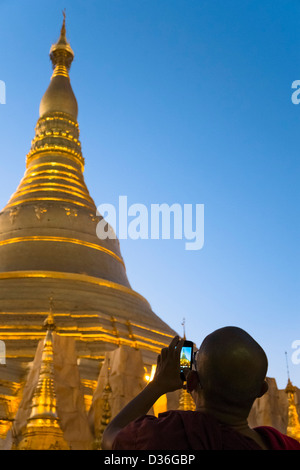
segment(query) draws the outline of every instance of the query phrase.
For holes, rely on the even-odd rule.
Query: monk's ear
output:
[[[191,370],[188,374],[186,378],[187,384],[187,391],[191,393],[192,392],[197,390],[199,386],[199,378],[197,372],[193,370]]]
[[[262,385],[261,390],[258,396],[256,397],[258,398],[262,397],[268,390],[269,386],[268,388],[268,384],[266,380],[265,379]]]

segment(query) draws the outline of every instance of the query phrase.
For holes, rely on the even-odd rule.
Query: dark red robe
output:
[[[144,416],[131,423],[118,433],[113,445],[113,450],[261,450],[261,447],[252,439],[243,435],[226,425],[221,424],[213,417],[205,413],[193,411],[171,411],[160,414],[157,418],[153,416],[149,415]],[[270,450],[300,450],[300,443],[271,427],[263,427],[254,428],[259,433]]]

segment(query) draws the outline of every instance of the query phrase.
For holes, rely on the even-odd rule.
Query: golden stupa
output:
[[[70,83],[69,72],[74,55],[66,36],[65,17],[58,42],[51,47],[50,56],[53,66],[53,72],[49,86],[40,103],[40,113],[31,147],[26,159],[26,171],[17,189],[0,214],[0,339],[6,343],[6,366],[0,366],[0,437],[4,438],[17,412],[28,370],[35,356],[38,343],[44,339],[43,323],[49,312],[49,298],[53,298],[52,309],[55,320],[57,336],[75,340],[79,368],[86,406],[91,404],[102,362],[106,353],[112,351],[121,346],[135,348],[141,352],[146,370],[150,369],[162,347],[168,345],[174,333],[152,310],[146,299],[131,288],[117,238],[99,239],[96,234],[96,227],[102,216],[98,214],[83,177],[84,159],[82,154],[77,119],[78,105]]]
[[[75,54],[66,40],[65,14],[59,40],[50,49],[53,72],[49,86],[41,100],[39,117],[31,147],[26,159],[26,171],[17,189],[0,214],[0,359],[0,449],[60,450],[73,449],[100,449],[102,433],[109,420],[145,386],[145,378],[154,372],[158,352],[169,343],[175,332],[154,313],[146,299],[132,289],[128,281],[118,239],[114,236],[100,241],[96,234],[96,226],[102,219],[86,186],[83,175],[85,161],[82,154],[77,120],[78,105],[70,83],[69,71]],[[288,429],[298,437],[299,425],[296,406],[289,392],[289,420],[286,412],[288,405],[287,394],[278,390],[274,380],[270,379],[270,393],[259,400],[252,414],[252,425],[273,425],[284,432]],[[186,390],[160,397],[153,407],[154,414],[171,409],[194,410],[194,403]],[[293,399],[300,392],[293,388]]]

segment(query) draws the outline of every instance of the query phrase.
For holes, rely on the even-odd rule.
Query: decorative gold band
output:
[[[33,176],[45,173],[56,174],[63,174],[71,176],[82,181],[83,176],[81,170],[73,166],[62,163],[56,162],[45,162],[43,163],[41,162],[37,164],[30,164],[26,170],[25,176]],[[64,171],[60,169],[62,168],[65,170],[70,170],[68,171]]]
[[[54,145],[45,146],[31,151],[27,155],[27,168],[29,167],[30,163],[38,158],[51,157],[53,160],[53,151],[55,155],[62,156],[62,157],[70,159],[80,166],[83,173],[84,169],[84,160],[82,156],[78,153],[66,147]]]
[[[86,186],[83,184],[82,180],[76,179],[70,174],[64,172],[60,172],[57,170],[49,170],[52,174],[50,175],[46,175],[42,172],[35,172],[35,176],[31,176],[30,174],[26,175],[22,181],[20,187],[23,186],[34,187],[39,186],[39,184],[35,185],[36,184],[30,184],[42,180],[46,180],[46,183],[40,183],[41,185],[52,184],[52,180],[62,181],[66,181],[67,183],[71,183],[78,186],[82,188],[87,192]],[[80,189],[76,187],[77,191]],[[53,172],[57,172],[54,175]],[[68,174],[70,176],[64,176]],[[40,175],[36,174],[40,173]]]
[[[28,236],[26,237],[20,237],[2,240],[0,242],[0,247],[16,243],[29,242],[48,242],[63,243],[67,243],[79,245],[89,248],[97,250],[107,254],[122,264],[125,269],[125,265],[123,261],[120,257],[110,250],[96,244],[92,243],[82,240],[72,238],[62,237]]]
[[[64,114],[66,113],[55,111],[57,112],[53,112],[52,115],[48,115],[45,117],[43,117],[39,118],[38,122],[39,124],[51,121],[56,121],[58,120],[63,121],[79,129],[79,125],[78,124],[75,120],[71,120],[69,115]]]
[[[53,79],[56,76],[62,76],[68,78],[69,78],[69,76],[67,68],[65,65],[57,64],[54,70],[52,77]]]
[[[63,139],[73,143],[78,147],[79,152],[81,152],[81,144],[79,140],[75,137],[69,134],[56,132],[52,132],[51,134],[39,134],[41,135],[35,137],[32,141],[32,145],[33,145],[37,142],[39,142],[46,138],[57,139]]]
[[[90,210],[95,210],[95,206],[91,204],[85,204],[78,201],[73,200],[69,199],[54,197],[38,197],[34,198],[30,198],[24,199],[14,202],[9,203],[6,205],[6,209],[7,208],[23,204],[23,203],[32,202],[46,201],[51,202],[55,201],[60,202],[77,205],[77,206],[84,207]]]
[[[64,280],[74,282],[81,282],[108,288],[113,289],[126,294],[133,296],[137,298],[146,304],[150,308],[148,301],[141,295],[128,287],[104,279],[82,274],[64,272],[50,271],[31,271],[28,270],[24,271],[18,271],[4,272],[0,273],[0,281],[6,279],[28,279],[32,278],[49,279],[53,279]]]
[[[41,188],[42,184],[29,186],[29,189],[26,188],[17,190],[13,195],[11,200],[15,200],[15,199],[31,193],[48,192],[56,192],[70,195],[84,200],[89,203],[93,204],[92,198],[85,192],[73,187],[64,185],[59,185],[51,182],[47,184],[46,183],[47,187],[42,187]],[[36,189],[30,189],[35,187],[36,185]]]

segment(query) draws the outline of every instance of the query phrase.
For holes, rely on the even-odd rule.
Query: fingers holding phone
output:
[[[162,349],[160,354],[157,359],[157,367],[155,376],[154,381],[164,390],[163,393],[165,393],[176,390],[182,388],[182,381],[180,378],[180,356],[184,341],[177,336],[173,338],[173,339],[168,347]]]
[[[185,381],[188,373],[192,368],[193,350],[193,342],[185,340],[182,346],[180,356],[180,377],[182,381]]]

